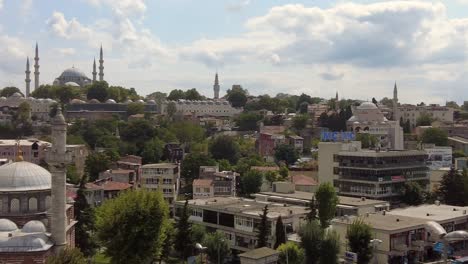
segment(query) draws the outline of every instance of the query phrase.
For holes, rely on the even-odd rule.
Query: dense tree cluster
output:
[[[174,101],[181,100],[179,99],[190,100],[200,100],[207,99],[199,93],[196,89],[197,88],[193,88],[185,91],[177,89],[171,91],[167,97],[167,100]],[[161,97],[161,95],[158,96]]]

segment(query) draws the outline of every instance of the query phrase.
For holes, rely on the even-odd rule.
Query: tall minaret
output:
[[[103,53],[102,44],[100,50],[99,71],[99,81],[104,81],[104,66]]]
[[[25,82],[26,84],[26,97],[29,97],[30,95],[30,81],[31,83],[30,75],[31,71],[30,70],[29,57],[27,57],[26,68],[25,74],[26,74]]]
[[[336,91],[335,100],[335,111],[338,111],[339,109],[339,100],[338,91]]]
[[[67,245],[66,234],[67,219],[66,216],[66,165],[67,161],[66,142],[67,126],[60,105],[57,108],[56,114],[52,121],[52,147],[48,156],[48,162],[52,176],[51,192],[52,196],[51,219],[51,234],[54,241],[57,252],[59,252]]]
[[[93,73],[92,71],[93,79],[93,83],[96,82],[96,78],[97,74],[96,69],[96,62],[94,57],[93,68]]]
[[[39,86],[39,73],[40,75],[39,68],[39,62],[38,45],[36,41],[35,54],[35,59],[34,57],[35,62],[34,69],[35,69],[34,74],[34,89],[37,89]]]
[[[393,95],[393,101],[392,99],[393,107],[393,117],[394,121],[399,121],[398,108],[398,94],[396,82],[395,82],[394,86]]]
[[[214,84],[213,88],[214,90],[214,99],[219,99],[219,94],[220,88],[218,76],[218,73],[216,72]]]

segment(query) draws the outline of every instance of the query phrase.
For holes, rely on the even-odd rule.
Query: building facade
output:
[[[162,192],[165,200],[171,205],[176,201],[179,193],[180,185],[180,171],[179,164],[171,163],[158,163],[154,164],[146,164],[141,167],[141,178],[140,183],[141,187],[146,189],[153,190],[158,190]]]
[[[433,119],[441,122],[448,123],[453,123],[454,119],[453,120],[454,109],[449,107],[433,104],[426,106],[421,106],[409,105],[405,104],[401,105],[397,108],[396,120],[400,120],[400,117],[405,123],[408,119],[411,127],[412,128],[416,127],[417,121],[420,116],[427,115]]]
[[[161,112],[164,114],[167,114],[167,105],[172,102],[176,105],[176,114],[184,116],[193,116],[200,117],[204,116],[223,117],[232,117],[237,115],[242,112],[242,108],[238,108],[232,107],[228,101],[222,100],[205,100],[197,101],[181,100],[176,101],[172,101],[163,103]]]

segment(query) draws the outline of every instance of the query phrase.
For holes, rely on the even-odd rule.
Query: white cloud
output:
[[[77,52],[76,51],[74,48],[60,48],[56,50],[60,55],[64,56],[68,56],[73,55]]]
[[[3,0],[0,0],[0,11],[3,7]]]
[[[119,15],[128,16],[143,16],[146,11],[147,7],[144,0],[86,0],[90,3],[95,6],[105,6],[111,8],[114,13]]]
[[[22,0],[20,7],[21,16],[25,17],[29,16],[31,11],[32,11],[33,4],[33,0]]]
[[[253,0],[234,0],[236,1],[232,1],[226,5],[226,10],[232,12],[238,12],[244,9],[250,5],[252,1]]]
[[[82,25],[76,18],[72,18],[71,20],[67,21],[63,13],[58,12],[54,12],[50,18],[45,22],[51,31],[53,33],[57,36],[67,39],[80,39],[85,40],[90,38],[93,33],[91,28]]]
[[[27,48],[24,44],[24,42],[18,38],[5,35],[0,35],[0,58],[2,58],[2,63],[0,63],[0,71],[11,73],[17,72],[18,68],[17,68],[21,63],[25,63],[27,54],[23,51],[27,50]]]

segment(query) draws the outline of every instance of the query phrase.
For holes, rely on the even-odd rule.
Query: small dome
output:
[[[0,219],[0,232],[9,232],[16,231],[18,228],[16,224],[10,220],[6,219]]]
[[[80,85],[75,82],[67,82],[66,81],[65,86],[80,87]]]
[[[134,102],[130,99],[127,99],[126,101],[125,99],[125,103],[128,103],[126,104],[131,103]]]
[[[29,162],[23,161],[16,162],[7,164],[0,166],[0,192],[25,191],[47,190],[51,188],[51,174],[45,169],[38,165]]]
[[[100,102],[100,101],[96,99],[93,99],[89,100],[89,103],[94,104],[99,104]]]
[[[116,101],[112,99],[108,99],[107,101],[106,99],[106,103],[109,104],[116,104]]]
[[[20,98],[24,97],[18,92],[16,92],[12,95],[11,96],[11,97]]]
[[[141,103],[144,103],[144,100],[140,99],[135,102]]]
[[[70,104],[84,104],[85,102],[79,99],[74,99],[70,101]]]
[[[60,76],[61,78],[66,77],[71,77],[86,78],[87,80],[87,76],[80,70],[74,67],[64,70]]]
[[[359,106],[357,107],[358,109],[363,110],[368,110],[377,109],[377,107],[374,103],[370,102],[364,102]]]
[[[42,233],[46,232],[46,229],[44,225],[41,221],[33,220],[28,222],[23,226],[22,231],[22,232],[27,233]]]

